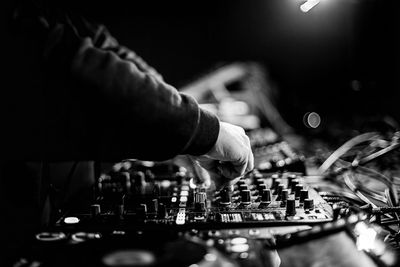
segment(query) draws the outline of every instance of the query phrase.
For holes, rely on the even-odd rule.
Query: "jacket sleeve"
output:
[[[174,87],[166,83],[158,77],[155,71],[129,50],[121,47],[115,43],[111,46],[106,47],[94,44],[95,38],[88,36],[76,36],[74,31],[68,35],[64,30],[65,36],[58,37],[58,41],[48,53],[50,62],[57,61],[57,57],[66,57],[63,63],[68,65],[66,79],[70,92],[65,92],[67,99],[62,101],[66,111],[61,111],[62,120],[53,117],[52,121],[58,121],[62,126],[52,127],[50,122],[47,133],[46,156],[51,159],[59,159],[63,160],[65,156],[77,159],[87,159],[118,160],[126,158],[134,158],[148,160],[163,160],[171,158],[179,154],[201,155],[209,151],[216,142],[219,131],[219,122],[216,116],[200,108],[195,99],[187,95],[179,93]],[[62,43],[64,39],[76,38],[75,45],[66,45]],[[46,102],[58,104],[51,96],[53,94],[50,89]],[[52,113],[54,106],[46,109],[48,113]],[[57,132],[64,129],[65,133]]]
[[[88,21],[80,17],[79,19],[80,23],[85,30],[87,35],[91,37],[93,41],[93,45],[104,50],[111,51],[115,53],[122,59],[130,61],[135,64],[140,71],[148,73],[153,75],[162,80],[162,75],[159,73],[144,60],[136,53],[132,50],[120,44],[117,39],[112,36],[106,26],[102,24],[91,23]]]

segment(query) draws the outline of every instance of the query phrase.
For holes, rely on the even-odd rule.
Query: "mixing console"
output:
[[[61,226],[66,224],[94,228],[117,224],[126,228],[142,226],[158,226],[169,225],[201,228],[224,227],[231,225],[247,225],[251,224],[276,225],[310,224],[323,222],[332,220],[332,209],[318,194],[315,190],[307,186],[307,178],[299,173],[286,172],[265,174],[256,170],[246,175],[233,186],[227,187],[217,191],[209,191],[204,188],[197,187],[192,183],[191,174],[176,166],[170,168],[178,170],[174,173],[158,175],[151,171],[151,169],[168,169],[168,166],[159,166],[147,167],[141,166],[142,170],[138,170],[133,167],[102,175],[98,182],[97,189],[97,195],[95,203],[78,211],[69,212],[59,220],[57,225]],[[71,222],[71,218],[77,218]]]
[[[268,128],[262,128],[253,130],[248,133],[250,139],[255,161],[255,165],[258,170],[262,172],[273,172],[292,171],[306,173],[306,170],[304,162],[305,160],[304,156],[299,153],[286,141],[280,138],[275,132]]]
[[[255,158],[256,168],[242,177],[233,185],[216,189],[215,185],[195,184],[198,179],[188,166],[181,165],[175,161],[155,162],[127,160],[104,167],[93,188],[93,197],[85,204],[64,211],[54,223],[36,234],[32,244],[15,266],[165,266],[178,266],[281,267],[292,266],[294,258],[302,259],[297,266],[310,266],[321,259],[331,262],[330,266],[341,266],[345,263],[354,266],[376,267],[374,263],[355,247],[353,239],[361,237],[351,229],[372,231],[369,225],[364,224],[365,216],[338,217],[332,207],[311,185],[312,181],[306,174],[304,158],[287,143],[263,128],[249,133]],[[338,244],[347,248],[340,249]]]

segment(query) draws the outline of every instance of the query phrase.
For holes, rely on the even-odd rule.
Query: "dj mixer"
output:
[[[255,158],[256,168],[242,177],[233,185],[217,188],[213,185],[196,184],[196,174],[188,168],[173,161],[157,162],[126,160],[109,165],[101,171],[96,180],[89,201],[62,211],[54,223],[46,227],[34,236],[32,243],[15,266],[188,266],[192,267],[209,266],[265,267],[270,266],[309,266],[325,257],[326,266],[377,266],[371,259],[357,249],[354,241],[354,226],[366,220],[361,215],[339,218],[335,209],[325,200],[326,196],[312,187],[306,172],[304,157],[285,141],[272,134],[267,129],[249,133]],[[308,259],[294,263],[290,258],[301,250],[298,259],[307,254]],[[317,257],[319,249],[332,251]]]

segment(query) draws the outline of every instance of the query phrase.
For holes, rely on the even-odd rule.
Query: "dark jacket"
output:
[[[20,9],[15,12],[7,40],[9,46],[8,53],[12,55],[8,68],[11,87],[1,91],[2,97],[6,102],[5,119],[9,135],[6,146],[6,156],[11,159],[44,160],[62,160],[91,159],[119,160],[125,158],[137,158],[151,160],[167,159],[179,154],[188,154],[199,155],[208,152],[216,141],[219,130],[218,118],[201,108],[192,97],[179,93],[175,88],[162,80],[161,76],[132,51],[120,45],[108,32],[104,26],[91,24],[82,18],[63,12],[55,12],[47,15],[42,9]]]
[[[2,63],[6,71],[0,92],[2,137],[0,149],[0,200],[2,212],[2,229],[8,229],[1,241],[13,252],[18,252],[17,247],[29,240],[37,229],[52,179],[51,169],[58,168],[57,177],[62,173],[54,162],[94,160],[111,162],[129,158],[148,160],[165,160],[180,154],[200,155],[209,151],[216,141],[219,130],[219,121],[215,116],[200,108],[193,97],[182,94],[162,79],[160,75],[132,51],[118,44],[104,26],[92,24],[79,16],[30,5],[24,5],[14,9],[7,23]],[[89,176],[91,164],[76,168],[85,172],[77,177]],[[66,168],[64,177],[68,176],[69,168]],[[13,255],[7,252],[3,256]]]

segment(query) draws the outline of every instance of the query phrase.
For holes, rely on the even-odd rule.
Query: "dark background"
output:
[[[107,2],[91,1],[76,5],[96,20],[104,22],[119,42],[134,50],[163,75],[166,81],[179,88],[219,65],[236,61],[258,61],[266,67],[271,85],[279,91],[279,109],[290,124],[300,130],[305,130],[303,123],[303,115],[308,111],[316,111],[322,116],[321,129],[331,127],[340,127],[344,124],[354,127],[367,120],[390,116],[400,120],[399,93],[399,58],[400,10],[395,0],[323,0],[315,7],[307,13],[300,12],[299,5],[305,1],[295,0],[175,1],[129,1],[116,0]]]

